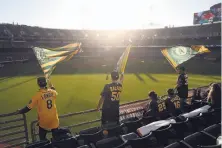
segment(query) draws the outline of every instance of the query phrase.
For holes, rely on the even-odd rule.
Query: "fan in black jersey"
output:
[[[147,107],[147,111],[146,116],[152,116],[157,118],[158,119],[163,119],[168,116],[168,112],[167,114],[165,103],[164,100],[159,99],[157,95],[154,91],[150,91],[152,92],[149,92],[149,96],[151,100],[151,101]]]
[[[188,96],[188,77],[186,73],[185,74],[185,69],[184,67],[180,67],[179,69],[178,67],[178,71],[179,75],[177,81],[176,90],[177,88],[178,95],[180,98],[181,103],[180,104],[181,110],[184,111],[184,105],[186,104],[186,100]]]
[[[112,82],[108,84],[105,85],[103,90],[101,93],[101,95],[98,106],[97,105],[97,110],[99,111],[102,104],[102,118],[101,116],[102,125],[104,125],[110,123],[114,123],[118,124],[119,122],[119,107],[120,95],[122,91],[123,74],[122,74],[119,82],[119,73],[114,71],[114,72],[111,73]]]
[[[176,95],[175,94],[173,89],[168,89],[167,94],[168,92],[168,96],[166,100],[165,101],[166,108],[167,110],[171,115],[172,116],[176,116],[180,114],[181,113],[180,108],[180,98]]]

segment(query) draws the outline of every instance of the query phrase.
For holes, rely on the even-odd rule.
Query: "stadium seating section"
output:
[[[67,148],[213,148],[222,147],[218,143],[217,139],[221,134],[221,108],[217,109],[212,109],[205,113],[201,113],[195,117],[186,118],[181,115],[174,117],[170,117],[170,119],[175,119],[176,123],[168,124],[170,125],[160,127],[159,129],[155,130],[144,136],[140,136],[137,130],[139,127],[155,122],[151,117],[143,117],[140,119],[136,117],[129,118],[118,125],[108,126],[104,128],[100,127],[95,127],[80,131],[78,135],[73,136],[69,138],[60,139],[59,141],[51,140],[53,141],[41,141],[30,144],[25,147],[28,148]],[[199,108],[206,104],[199,102]],[[209,119],[215,119],[209,123]],[[149,120],[145,123],[144,120]]]
[[[84,52],[79,54],[76,58],[58,65],[55,73],[65,74],[78,73],[108,72],[113,68],[128,42],[129,38],[133,41],[133,44],[137,50],[131,50],[127,66],[127,72],[132,73],[171,73],[175,71],[161,53],[160,50],[167,47],[179,45],[187,46],[194,45],[206,45],[211,50],[211,54],[205,54],[197,56],[184,64],[190,73],[201,74],[220,74],[221,70],[221,66],[220,62],[221,58],[221,47],[221,23],[205,25],[184,27],[157,29],[118,31],[67,30],[57,29],[48,29],[37,27],[33,27],[22,25],[0,24],[0,76],[30,75],[42,73],[37,61],[30,47],[34,46],[45,47],[56,47],[61,46],[78,41],[82,43],[82,47]],[[194,66],[193,62],[196,65],[206,65],[204,66]]]

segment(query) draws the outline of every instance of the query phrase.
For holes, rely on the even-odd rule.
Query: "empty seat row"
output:
[[[170,132],[171,126],[165,127],[156,131],[154,131],[143,137],[139,137],[136,133],[131,133],[117,137],[112,137],[98,141],[95,146],[98,148],[126,148],[130,146],[132,148],[146,148],[148,147],[157,148],[165,146],[165,148],[198,148],[196,147],[209,148],[219,147],[222,145],[217,145],[217,141],[216,140],[219,135],[221,135],[221,124],[214,124],[200,132],[196,132],[188,136],[181,140],[177,139],[169,145],[168,144],[169,140],[175,139],[174,135],[170,135],[173,134]]]

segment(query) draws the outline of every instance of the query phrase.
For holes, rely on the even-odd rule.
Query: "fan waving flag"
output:
[[[77,45],[79,46],[70,46],[72,45],[66,47],[66,48],[61,47],[60,49],[58,48],[54,48],[58,50],[50,50],[42,48],[36,47],[33,48],[34,54],[35,54],[38,61],[44,73],[46,78],[50,78],[49,77],[55,68],[57,63],[58,63],[65,60],[69,60],[80,51],[81,48],[80,47],[81,44]]]
[[[124,73],[127,62],[131,47],[131,45],[127,46],[127,47],[123,53],[118,61],[117,66],[115,69],[115,71],[117,71],[122,74]]]
[[[209,52],[211,51],[207,48],[201,45],[196,46],[195,44],[195,46],[187,47],[182,46],[178,46],[170,48],[166,48],[161,50],[162,53],[173,67],[175,68],[178,67],[178,66],[186,61],[187,61],[192,58],[198,54],[207,53],[205,52]]]

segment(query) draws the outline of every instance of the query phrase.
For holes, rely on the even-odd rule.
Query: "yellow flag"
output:
[[[131,47],[131,45],[127,46],[127,47],[121,56],[117,64],[116,71],[118,71],[120,73],[124,73],[127,62]]]
[[[203,53],[210,52],[210,50],[202,45],[195,45],[191,46],[192,49],[199,53]]]

